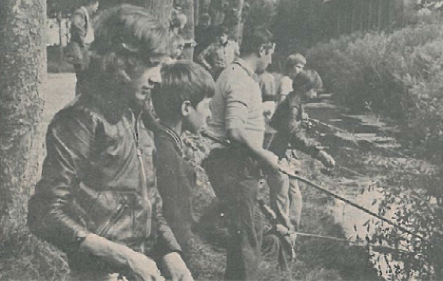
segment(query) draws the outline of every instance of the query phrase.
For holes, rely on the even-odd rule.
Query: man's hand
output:
[[[133,252],[128,258],[128,263],[129,269],[134,276],[137,281],[165,281],[165,278],[161,276],[160,270],[158,268],[155,262],[151,259],[141,253]]]
[[[329,154],[322,150],[318,153],[317,159],[322,162],[323,165],[328,168],[333,168],[335,165],[335,161]]]
[[[166,272],[168,274],[171,281],[194,281],[194,280],[189,270],[181,257],[178,253],[174,252],[168,254],[163,257],[163,261]]]
[[[124,268],[129,271],[128,273],[134,276],[136,281],[164,281],[165,279],[160,274],[160,272],[156,264],[153,260],[142,254],[134,251],[126,246],[113,242],[94,234],[88,234],[84,240],[80,245],[80,250],[87,252],[114,265],[118,268]]]
[[[262,160],[266,165],[275,170],[279,170],[280,169],[279,160],[277,156],[273,153],[269,151],[265,150],[263,150],[261,157]]]

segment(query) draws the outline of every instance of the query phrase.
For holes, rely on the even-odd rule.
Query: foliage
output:
[[[308,51],[308,65],[317,70],[324,79],[325,85],[334,93],[337,100],[355,111],[369,109],[379,114],[383,114],[400,122],[409,133],[412,139],[420,143],[427,154],[433,157],[442,157],[442,153],[435,153],[435,151],[443,151],[442,134],[443,127],[441,116],[443,105],[441,101],[443,52],[440,46],[443,42],[443,32],[439,23],[434,23],[407,27],[389,34],[384,32],[380,33],[354,34],[334,39],[327,43],[319,44]]]
[[[378,248],[375,262],[381,275],[388,279],[403,280],[409,280],[416,278],[427,280],[441,280],[443,276],[443,265],[440,253],[442,249],[443,235],[442,221],[443,215],[442,209],[443,199],[443,194],[441,190],[442,171],[421,161],[406,159],[383,159],[375,156],[371,156],[366,159],[365,163],[379,169],[383,168],[389,171],[381,184],[382,188],[378,190],[382,195],[381,199],[373,202],[378,205],[379,214],[392,219],[398,224],[412,232],[423,237],[426,241],[405,233],[396,228],[375,220],[370,220],[366,223],[368,232],[368,241],[374,244],[388,245],[390,247]],[[383,269],[381,265],[381,259],[386,264]]]

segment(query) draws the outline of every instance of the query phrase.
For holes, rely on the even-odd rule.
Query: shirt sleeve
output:
[[[227,83],[226,104],[226,114],[225,120],[227,129],[243,128],[247,121],[248,113],[248,107],[250,106],[251,98],[251,85],[243,80],[245,79],[237,78],[239,79],[229,81],[231,82]]]
[[[211,68],[211,66],[207,60],[209,56],[210,56],[213,51],[213,44],[211,44],[198,55],[197,60],[199,62],[206,68],[209,69]]]
[[[280,102],[281,101],[293,90],[292,85],[292,81],[289,77],[285,77],[280,80],[280,85],[278,94],[279,98]]]
[[[290,135],[289,141],[292,147],[293,148],[301,151],[313,157],[316,157],[320,150],[319,144],[315,141],[311,139],[307,138],[306,134],[301,125],[302,123],[298,116],[300,115],[300,110],[302,110],[302,105],[297,106],[292,106],[290,109],[290,113],[288,125],[289,126],[288,130]]]

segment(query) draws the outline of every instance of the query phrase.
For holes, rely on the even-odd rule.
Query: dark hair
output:
[[[269,48],[272,48],[273,39],[273,35],[270,31],[263,27],[258,27],[248,30],[246,30],[243,38],[240,53],[243,54],[250,54],[259,51],[260,47],[264,45],[269,45]]]
[[[313,89],[316,89],[316,78],[311,71],[303,71],[296,75],[296,76],[293,80],[293,85],[292,83],[293,90],[294,92],[301,93],[305,93]]]
[[[135,69],[142,64],[150,63],[150,59],[155,56],[168,56],[170,53],[170,40],[168,30],[159,24],[147,9],[131,5],[125,4],[104,11],[97,19],[95,26],[95,39],[91,46],[92,57],[97,61],[101,71],[118,74],[120,76],[124,76]]]
[[[181,107],[184,101],[189,101],[194,108],[205,98],[213,97],[215,84],[213,79],[209,73],[200,65],[189,61],[177,61],[177,62],[165,65],[161,71],[162,79],[162,83],[153,88],[152,95],[152,101],[157,116],[162,120],[179,119],[181,114]]]
[[[228,27],[224,25],[221,25],[217,27],[215,32],[215,36],[219,36],[224,35],[224,34],[229,35],[229,29]]]

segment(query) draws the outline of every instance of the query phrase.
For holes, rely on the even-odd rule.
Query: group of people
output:
[[[258,203],[260,181],[267,176],[270,188],[271,206],[276,215],[279,228],[278,234],[295,239],[294,231],[298,230],[301,201],[297,184],[283,172],[281,163],[286,161],[288,145],[305,152],[329,166],[334,166],[334,160],[319,146],[306,138],[303,132],[304,113],[303,102],[319,88],[312,74],[300,71],[306,62],[300,54],[289,58],[287,64],[287,77],[292,80],[292,87],[280,101],[269,123],[276,131],[267,150],[263,147],[266,127],[262,103],[262,93],[257,76],[271,64],[275,46],[271,32],[258,26],[245,34],[240,48],[233,46],[234,54],[231,61],[217,61],[213,66],[204,61],[210,51],[203,51],[199,57],[204,66],[174,57],[170,32],[158,23],[146,9],[130,5],[121,5],[103,11],[96,20],[94,40],[88,50],[91,58],[79,73],[78,94],[75,100],[55,115],[48,128],[46,139],[47,154],[43,166],[42,175],[29,202],[28,226],[36,236],[56,246],[66,253],[71,271],[69,280],[193,280],[187,261],[194,220],[192,212],[192,195],[196,182],[195,170],[183,157],[181,134],[186,130],[196,134],[209,122],[208,129],[213,137],[211,152],[203,164],[216,195],[225,208],[229,232],[225,278],[229,280],[256,280],[263,244],[263,218]],[[219,45],[227,46],[227,31],[221,29]],[[295,218],[291,217],[291,210],[295,210]]]

